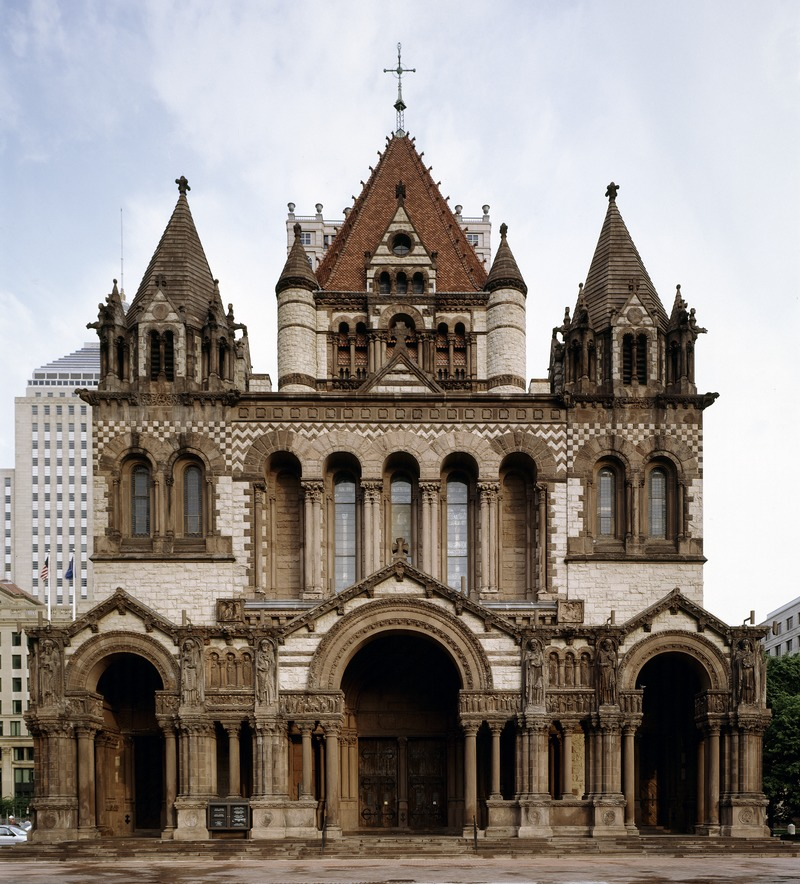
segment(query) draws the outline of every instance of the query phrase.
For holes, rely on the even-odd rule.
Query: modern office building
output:
[[[49,585],[51,611],[58,617],[71,613],[74,593],[77,608],[91,600],[92,580],[91,554],[93,537],[92,514],[89,503],[92,497],[91,441],[92,425],[91,408],[74,394],[77,388],[94,388],[99,381],[100,356],[98,343],[87,343],[79,350],[34,370],[24,396],[15,398],[15,461],[13,473],[3,475],[6,497],[6,545],[3,576],[46,604]],[[41,577],[46,561],[48,565],[48,587]],[[72,561],[72,577],[67,576]]]
[[[767,655],[774,657],[800,653],[800,596],[768,614],[764,623],[769,629],[763,641],[763,645]]]

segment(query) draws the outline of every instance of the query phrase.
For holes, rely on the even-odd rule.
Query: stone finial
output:
[[[179,179],[175,179],[175,182],[178,186],[180,196],[181,195],[185,195],[191,189],[185,176],[182,175]]]
[[[296,241],[300,240],[302,229],[300,222],[293,224],[293,229]]]
[[[615,184],[613,181],[608,185],[605,195],[609,200],[609,202],[614,202],[616,198],[620,186]]]
[[[500,233],[501,239],[505,239],[507,235],[508,227],[506,223],[505,222],[501,224],[500,229]]]

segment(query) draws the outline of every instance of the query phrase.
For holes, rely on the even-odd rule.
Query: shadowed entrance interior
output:
[[[637,688],[643,688],[643,722],[639,731],[638,754],[637,825],[641,828],[658,828],[678,833],[694,832],[697,803],[697,762],[699,735],[694,718],[695,696],[707,686],[707,677],[700,664],[687,655],[678,653],[663,653],[650,660],[642,669],[637,679]]]
[[[450,657],[431,639],[411,633],[392,633],[373,640],[359,651],[348,666],[343,681],[349,729],[357,736],[357,785],[350,800],[342,803],[342,826],[353,829],[403,829],[419,831],[459,829],[463,812],[463,750],[458,718],[459,675]]]
[[[155,716],[155,691],[163,689],[161,678],[155,668],[142,657],[131,654],[118,654],[105,659],[106,667],[98,681],[96,691],[103,696],[104,727],[96,738],[96,779],[97,823],[101,833],[108,835],[151,832],[161,833],[164,796],[163,759],[163,737]]]

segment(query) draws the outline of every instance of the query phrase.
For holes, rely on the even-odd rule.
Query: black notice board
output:
[[[245,830],[250,828],[250,810],[248,802],[238,801],[229,802],[223,801],[209,802],[208,809],[208,828],[214,830]]]

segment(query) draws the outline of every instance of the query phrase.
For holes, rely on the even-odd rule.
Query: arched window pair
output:
[[[175,475],[179,504],[178,524],[172,526],[176,534],[188,538],[198,538],[204,536],[204,479],[202,467],[193,462],[176,465]],[[142,538],[151,537],[153,530],[153,479],[150,465],[144,462],[137,461],[130,470],[130,536],[134,538]]]
[[[607,462],[600,465],[597,474],[596,513],[596,536],[600,539],[622,539],[626,532],[624,485],[624,475],[619,464]],[[675,486],[672,472],[666,465],[656,462],[647,469],[644,489],[645,493],[646,535],[653,539],[670,539],[674,536]]]

